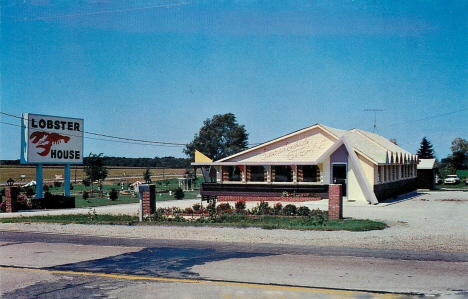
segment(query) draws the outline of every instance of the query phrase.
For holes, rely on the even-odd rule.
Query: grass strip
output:
[[[155,220],[149,220],[139,224],[137,216],[98,214],[90,210],[88,214],[35,216],[0,219],[0,223],[49,223],[72,224],[113,225],[152,225],[156,226],[160,225],[181,226],[216,227],[236,227],[240,228],[251,227],[256,227],[266,229],[310,230],[319,231],[362,231],[381,230],[387,227],[385,223],[376,221],[356,219],[332,220],[327,220],[318,224],[312,217],[286,217],[268,216],[248,217],[241,215],[231,215],[213,218],[198,218],[186,219],[181,217]]]

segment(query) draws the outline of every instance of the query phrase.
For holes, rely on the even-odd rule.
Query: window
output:
[[[237,166],[226,166],[228,167],[223,167],[223,181],[241,181],[242,179],[240,168]]]
[[[293,176],[291,167],[289,166],[272,166],[272,172],[274,175],[273,182],[292,182],[293,180],[292,181]]]
[[[264,182],[266,181],[265,174],[266,174],[265,169],[263,166],[248,166],[247,169],[248,178],[247,180],[251,182]]]
[[[298,181],[301,182],[320,182],[320,168],[316,165],[304,165],[302,166],[298,166]]]

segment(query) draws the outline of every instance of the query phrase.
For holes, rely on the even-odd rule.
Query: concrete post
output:
[[[330,184],[329,187],[329,219],[332,220],[336,220],[343,219],[343,206],[342,185],[340,184]]]

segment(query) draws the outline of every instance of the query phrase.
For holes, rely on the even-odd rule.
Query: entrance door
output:
[[[332,167],[332,183],[335,184],[341,184],[342,186],[342,194],[343,196],[347,196],[346,192],[347,188],[346,189],[347,175],[347,164],[333,164]]]

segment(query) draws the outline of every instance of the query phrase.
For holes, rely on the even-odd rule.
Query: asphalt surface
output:
[[[378,298],[388,293],[392,296],[412,297],[416,295],[456,298],[468,298],[468,255],[467,246],[468,192],[421,192],[380,205],[374,206],[345,202],[345,217],[364,218],[386,221],[391,227],[382,231],[354,233],[350,232],[319,232],[221,228],[211,229],[198,228],[98,226],[21,224],[0,224],[0,293],[3,298],[163,298]],[[137,205],[102,207],[98,213],[136,213]],[[165,206],[182,205],[191,206],[196,200],[165,202]],[[312,208],[326,209],[326,201],[303,203]],[[66,214],[75,210],[23,212],[27,215],[52,212]]]
[[[277,244],[258,244],[203,242],[176,240],[156,240],[64,235],[34,233],[2,232],[0,246],[0,289],[4,298],[87,298],[91,297],[112,298],[150,298],[146,288],[140,289],[142,283],[158,291],[163,283],[166,298],[226,298],[227,294],[234,294],[238,298],[268,298],[271,291],[275,290],[277,297],[290,298],[306,298],[313,294],[322,298],[341,296],[347,298],[378,298],[387,293],[404,297],[426,295],[456,298],[467,298],[468,272],[468,253],[439,253],[373,249],[363,250],[359,248],[294,246]],[[199,283],[208,284],[196,294],[186,293],[191,288],[199,289]]]

